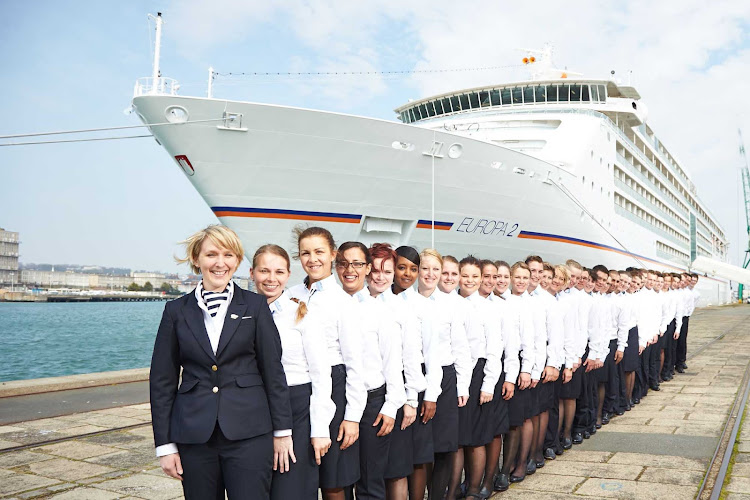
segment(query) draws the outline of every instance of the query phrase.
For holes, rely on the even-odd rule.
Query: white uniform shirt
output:
[[[341,289],[333,275],[312,284],[310,289],[303,283],[289,289],[290,297],[296,298],[307,303],[309,311],[316,311],[315,319],[320,322],[326,338],[329,366],[344,364],[346,371],[346,407],[343,419],[359,423],[367,401],[367,393],[363,376],[363,358],[362,337],[359,320],[356,315],[357,301]]]
[[[433,319],[431,315],[431,304],[412,287],[395,296],[405,301],[409,310],[415,314],[418,322],[421,339],[421,349],[422,357],[421,361],[425,366],[425,378],[427,386],[425,390],[424,401],[436,402],[442,391],[441,385],[443,373],[442,366],[442,356],[438,329],[433,327]]]
[[[471,306],[469,325],[467,332],[467,340],[469,345],[472,366],[474,366],[479,358],[485,358],[484,376],[481,388],[482,392],[493,394],[498,381],[502,372],[502,357],[504,344],[502,330],[502,325],[495,314],[495,307],[476,291],[465,299]]]
[[[599,361],[604,361],[609,351],[609,335],[611,328],[611,304],[607,303],[607,298],[601,293],[596,292],[591,295],[592,300],[589,312],[588,330],[589,346],[589,359],[595,359]]]
[[[448,366],[453,364],[456,371],[457,381],[457,396],[468,396],[470,383],[473,367],[466,333],[467,313],[470,309],[469,304],[456,294],[447,294],[436,288],[430,297],[426,297],[428,315],[431,319],[432,327],[438,331],[439,347],[438,352],[441,362],[441,366]],[[415,289],[413,293],[418,293]]]
[[[376,298],[386,304],[387,313],[391,315],[398,325],[401,338],[403,370],[405,380],[404,384],[407,401],[416,402],[418,398],[418,394],[427,388],[427,381],[421,367],[424,361],[423,350],[423,335],[422,322],[417,313],[408,307],[405,294],[395,295],[390,288],[381,293]],[[424,329],[429,333],[429,322]]]
[[[531,309],[528,302],[520,296],[513,295],[509,289],[502,294],[508,301],[509,306],[517,311],[519,324],[520,336],[519,350],[521,359],[520,373],[526,373],[531,374],[536,359],[535,342],[535,332]]]
[[[494,307],[497,320],[501,325],[501,329],[504,341],[503,366],[505,373],[505,382],[516,383],[520,370],[519,350],[520,348],[520,324],[518,311],[512,308],[508,299],[494,294],[489,295],[488,300]]]
[[[564,367],[572,369],[574,365],[580,357],[578,351],[581,344],[585,345],[587,338],[579,323],[579,318],[580,298],[573,289],[567,289],[558,293],[556,297],[557,303],[557,307],[561,315],[563,331],[563,357]]]
[[[379,413],[395,419],[397,410],[405,404],[406,396],[404,387],[402,353],[402,345],[399,325],[388,312],[386,305],[383,301],[377,300],[370,295],[369,291],[366,287],[352,296],[358,301],[359,311],[357,315],[359,319],[362,338],[364,366],[363,376],[366,389],[370,391],[386,386],[385,401]]]
[[[578,308],[578,322],[580,330],[578,338],[579,338],[579,342],[577,345],[577,356],[582,359],[586,351],[586,348],[590,341],[589,334],[589,328],[590,312],[593,302],[593,298],[591,294],[587,292],[575,289],[574,292],[572,288],[571,291],[577,299],[579,303]]]
[[[645,348],[648,341],[660,332],[662,313],[662,306],[660,298],[655,291],[644,287],[644,288],[634,294],[635,301],[633,306],[639,310],[638,323],[639,345]]]
[[[565,362],[564,344],[565,338],[564,318],[565,312],[560,304],[558,304],[556,297],[539,286],[534,291],[532,297],[542,302],[546,310],[545,316],[546,316],[545,326],[546,330],[546,362],[545,366],[550,366],[559,370]]]
[[[534,342],[533,346],[534,354],[534,364],[532,368],[531,376],[532,380],[540,380],[542,371],[546,365],[547,355],[547,304],[526,291],[521,297],[525,302],[532,320],[534,335]]]
[[[627,345],[629,330],[628,323],[630,320],[630,313],[624,308],[623,301],[623,297],[618,293],[610,293],[606,295],[606,299],[609,303],[609,316],[607,324],[608,340],[617,340],[617,350],[623,353]]]
[[[329,426],[334,416],[336,408],[331,398],[332,386],[331,372],[326,345],[325,335],[320,326],[322,322],[314,320],[315,313],[311,311],[300,322],[296,323],[298,304],[291,300],[287,290],[269,305],[272,315],[280,336],[282,347],[281,361],[286,377],[287,385],[293,386],[311,383],[310,410],[311,438],[316,437],[325,438],[329,437]]]
[[[696,287],[690,290],[693,296],[693,301],[691,306],[689,309],[689,316],[692,315],[699,302],[700,298],[700,294]]]

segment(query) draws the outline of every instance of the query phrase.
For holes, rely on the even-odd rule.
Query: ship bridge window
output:
[[[523,91],[522,87],[516,87],[512,89],[513,104],[521,104],[523,103],[523,99],[522,97]]]
[[[557,102],[557,98],[558,94],[556,85],[548,85],[547,88],[547,101],[550,102]]]
[[[582,85],[581,90],[581,100],[584,101],[590,101],[589,94],[589,86],[587,85]]]
[[[468,97],[466,94],[463,94],[459,96],[460,104],[462,110],[469,110],[470,108]]]
[[[528,104],[529,103],[534,103],[534,88],[531,86],[528,86],[524,87],[524,102]]]
[[[443,98],[442,101],[442,107],[444,108],[445,112],[445,113],[449,113],[452,111],[451,106],[450,99],[448,98]]]
[[[543,86],[537,86],[535,89],[535,98],[536,102],[540,102],[542,103],[546,101],[546,91],[545,93],[546,88]]]
[[[598,85],[599,95],[599,99],[601,102],[605,102],[606,100],[606,87],[603,85]]]
[[[570,89],[568,85],[559,85],[558,100],[561,102],[570,100],[569,99],[569,91]]]
[[[427,113],[428,111],[428,116],[432,117],[435,116],[435,111],[434,107],[433,102],[428,102],[427,104],[426,102]]]
[[[458,96],[451,96],[450,99],[453,112],[456,112],[461,110],[461,106],[460,101]]]
[[[475,109],[480,107],[479,102],[478,94],[475,92],[473,92],[468,95],[471,108]]]
[[[411,122],[413,122],[417,121],[417,117],[416,117],[414,108],[410,108],[412,109],[409,109],[409,113]]]
[[[491,105],[494,106],[500,106],[501,104],[500,91],[498,90],[491,90],[490,93]]]
[[[594,85],[591,86],[592,99],[595,101],[599,101],[598,86]]]
[[[571,84],[570,87],[570,101],[580,101],[581,85],[579,84]]]
[[[511,89],[507,88],[502,88],[501,91],[502,105],[507,105],[511,104],[512,101],[511,96]]]
[[[443,107],[443,103],[441,100],[437,100],[434,104],[435,104],[436,113],[439,115],[445,114],[446,112]],[[450,111],[449,109],[448,112]]]
[[[490,106],[490,101],[489,92],[487,91],[481,91],[479,94],[479,98],[481,107],[486,107]]]

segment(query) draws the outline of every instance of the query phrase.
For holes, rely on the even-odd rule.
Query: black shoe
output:
[[[535,464],[537,469],[543,468],[545,465],[545,460],[543,457],[541,461],[539,461],[535,460]]]
[[[682,374],[685,373],[685,369],[680,365],[681,366],[677,366],[676,369],[677,372]]]
[[[620,416],[624,415],[625,411],[621,409],[617,409],[615,412],[616,417],[617,416]]]
[[[596,423],[595,425],[595,429],[601,429],[603,425],[604,424],[599,423]]]
[[[564,438],[562,442],[562,446],[564,450],[568,450],[572,448],[573,442],[571,438],[569,437],[565,438]]]
[[[544,458],[548,460],[555,460],[556,456],[555,451],[551,448],[546,448],[544,451]]]
[[[666,382],[668,382],[672,380],[673,378],[673,376],[669,374],[668,374],[662,378]]]
[[[682,363],[681,366],[683,370],[687,370],[688,368],[688,366],[684,363]]]
[[[604,413],[606,414],[602,415],[602,420],[601,425],[607,425],[610,421],[610,416],[608,413]]]
[[[572,444],[580,444],[582,443],[584,438],[582,433],[574,433],[571,438],[567,438],[564,442],[566,441],[571,443]]]
[[[625,411],[631,411],[633,406],[632,399],[625,407]]]
[[[500,473],[496,477],[493,486],[494,491],[501,491],[499,492],[506,491],[509,487],[509,478],[507,474]]]
[[[640,398],[634,398],[633,400],[633,404],[636,405],[640,404],[641,400]]]
[[[462,482],[459,486],[458,490],[455,497],[457,499],[467,498],[468,487],[468,483],[466,482]]]
[[[588,430],[591,436],[593,436],[597,431],[597,427],[595,426]],[[599,429],[601,427],[600,425]]]
[[[482,487],[478,493],[478,498],[483,499],[481,500],[486,500],[491,496],[492,496],[493,491],[487,488],[483,487]]]
[[[558,442],[558,444],[554,450],[554,453],[559,456],[562,455],[563,455],[564,451],[561,445]]]
[[[525,479],[525,475],[523,476],[515,476],[511,474],[509,479],[510,483],[517,483],[521,482]]]
[[[592,434],[588,431],[584,431],[583,435],[582,435],[584,439],[588,439],[590,438]]]
[[[526,468],[526,475],[533,475],[536,471],[537,467],[536,466],[536,462],[532,459],[530,458],[527,463]]]
[[[660,391],[660,388],[658,384],[654,384],[650,386],[650,389],[654,391]]]

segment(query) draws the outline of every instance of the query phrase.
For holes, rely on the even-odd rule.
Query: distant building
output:
[[[18,263],[19,251],[19,232],[10,232],[0,227],[0,288],[5,287],[12,287],[19,283]]]

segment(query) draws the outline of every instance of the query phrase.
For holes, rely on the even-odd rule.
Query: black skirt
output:
[[[508,412],[509,426],[513,427],[522,425],[525,420],[532,417],[532,397],[530,387],[522,391],[516,384],[514,395],[508,402]],[[519,362],[523,363],[521,353],[519,353]]]
[[[435,455],[433,432],[433,419],[424,424],[421,419],[419,414],[421,410],[424,399],[425,391],[419,393],[417,415],[416,421],[410,426],[411,430],[412,446],[412,455],[413,465],[420,465],[434,462],[434,453]]]
[[[577,399],[580,397],[582,386],[583,374],[585,371],[585,367],[582,363],[573,373],[571,379],[568,383],[561,383],[559,390],[559,399]],[[562,379],[562,373],[561,371],[560,379]]]
[[[458,448],[458,424],[457,381],[455,368],[452,364],[447,366],[443,366],[443,375],[441,385],[441,393],[436,403],[436,412],[432,424],[434,451],[436,453],[455,452]]]
[[[397,411],[395,426],[391,434],[391,440],[385,474],[385,479],[393,479],[407,477],[412,473],[414,468],[413,443],[413,429],[419,422],[419,417],[410,426],[403,430],[401,428],[404,416],[403,407]]]
[[[505,434],[509,429],[508,406],[509,402],[503,399],[502,390],[505,379],[505,373],[502,373],[495,389],[493,400],[490,404],[492,404],[494,414],[492,418],[492,422],[494,425],[494,436],[499,436]]]
[[[291,498],[306,500],[317,500],[318,496],[319,474],[319,468],[315,460],[315,454],[311,444],[310,435],[310,398],[312,390],[311,383],[289,387],[291,408],[293,419],[292,436],[296,459],[296,463],[290,463],[290,470],[284,473],[274,471],[271,486],[271,500],[285,500]]]
[[[331,367],[332,385],[332,399],[336,406],[334,417],[329,427],[332,444],[327,453],[322,459],[320,469],[320,489],[333,489],[347,487],[356,483],[360,475],[360,466],[359,462],[360,450],[360,443],[359,439],[347,449],[342,451],[337,440],[340,425],[343,420],[346,404],[346,372],[344,364]]]
[[[635,371],[640,365],[639,352],[638,330],[637,326],[629,330],[628,341],[628,345],[625,349],[622,362],[624,372],[630,372]]]
[[[494,415],[494,409],[491,402],[480,405],[480,393],[484,376],[485,358],[479,358],[473,370],[469,390],[469,397],[466,405],[458,409],[459,421],[459,446],[465,446],[472,447],[483,446],[492,441],[495,434],[492,419]]]

